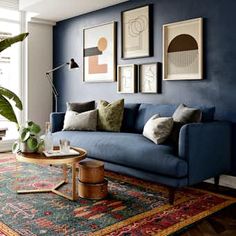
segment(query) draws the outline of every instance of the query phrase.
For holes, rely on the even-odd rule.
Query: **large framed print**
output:
[[[147,63],[143,64],[140,64],[139,67],[139,92],[142,93],[157,93],[158,91],[158,63]]]
[[[152,43],[153,45],[152,34],[152,5],[147,5],[140,7],[121,12],[121,41],[122,45],[121,50],[122,58],[125,59],[145,57],[149,57],[153,54]]]
[[[119,64],[117,74],[118,72],[117,81],[118,79],[117,88],[117,92],[120,93],[134,93],[136,92],[137,82],[136,84],[137,77],[136,79],[137,73],[137,65],[133,64],[129,64],[131,65],[120,65]]]
[[[203,56],[202,33],[202,18],[193,19],[174,23],[164,25],[163,28],[163,80],[196,80],[203,79],[202,70],[203,72]]]
[[[83,82],[112,82],[116,81],[116,22],[107,23],[84,29],[83,32]]]

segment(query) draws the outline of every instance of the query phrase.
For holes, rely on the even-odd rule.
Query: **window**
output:
[[[21,71],[21,45],[18,43],[0,53],[0,85],[8,89],[9,89],[15,93],[20,97],[21,93],[21,77],[20,79]],[[20,20],[21,16],[19,11],[0,8],[0,41],[7,37],[16,35],[20,33],[21,29],[21,24]],[[17,128],[15,124],[6,120],[4,117],[0,116],[0,128],[8,128],[6,135],[2,140],[11,140],[17,138]],[[21,112],[17,112],[17,116],[19,121],[21,120]]]

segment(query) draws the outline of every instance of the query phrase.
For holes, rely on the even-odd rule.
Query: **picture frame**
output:
[[[137,82],[136,84],[137,78],[137,65],[133,64],[128,64],[130,65],[119,65],[117,71],[117,92],[120,93],[136,93],[137,87]]]
[[[117,73],[116,72],[116,52],[117,48],[116,44],[116,40],[117,22],[110,22],[102,24],[83,29],[83,82],[115,82]]]
[[[148,5],[141,6],[127,10],[121,12],[121,55],[122,59],[131,59],[136,58],[149,57],[153,55],[153,29],[152,31],[153,25],[153,8],[152,4],[146,4]]]
[[[194,19],[163,25],[163,80],[199,80],[203,79],[203,19],[201,18]]]
[[[139,76],[139,89],[138,89],[140,93],[156,94],[160,90],[158,81],[159,75],[159,63],[155,62],[151,63],[147,63],[141,64],[138,66]]]

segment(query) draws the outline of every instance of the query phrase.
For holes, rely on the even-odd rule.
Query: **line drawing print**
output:
[[[134,42],[132,39],[132,38],[138,40],[137,44],[135,44],[131,46],[126,46],[125,49],[128,50],[132,51],[139,50],[143,48],[143,34],[147,29],[148,23],[148,19],[145,15],[141,15],[137,17],[129,20],[129,21],[125,23],[128,30],[128,34],[131,39],[128,39]]]

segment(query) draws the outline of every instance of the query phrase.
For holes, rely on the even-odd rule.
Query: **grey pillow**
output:
[[[64,122],[63,130],[69,130],[73,131],[77,130],[92,131],[96,131],[97,125],[97,110],[90,110],[92,111],[88,111],[81,113],[80,113],[73,111],[66,111]]]
[[[171,132],[173,125],[173,118],[171,117],[159,117],[159,115],[157,114],[153,116],[146,122],[146,123],[143,130],[143,136],[144,136],[152,141],[157,144],[160,144],[164,142],[168,137]]]
[[[192,108],[185,106],[187,105],[181,104],[177,107],[177,108],[172,116],[174,121],[173,128],[171,133],[168,139],[168,142],[173,145],[174,149],[174,150],[177,154],[178,152],[179,134],[181,129],[183,125],[190,123],[196,123],[200,122],[202,117],[202,113],[200,109]]]
[[[69,103],[68,101],[67,106],[67,111],[74,111],[80,113],[91,110],[94,110],[95,108],[95,101],[88,101],[90,102],[76,103]]]
[[[197,123],[201,121],[202,114],[201,110],[194,108],[187,107],[186,105],[182,104],[180,104],[177,108],[172,116],[174,121],[186,124],[187,123],[191,123],[195,122]]]

